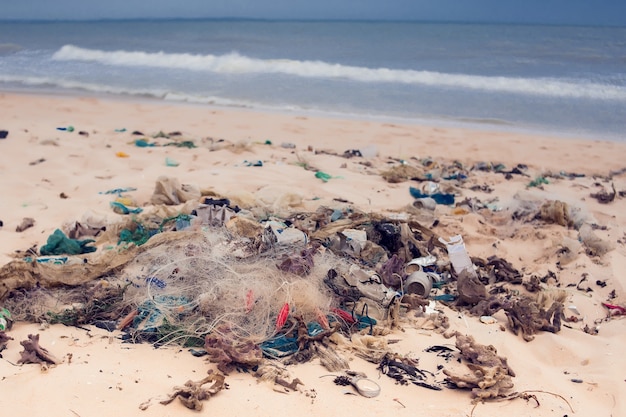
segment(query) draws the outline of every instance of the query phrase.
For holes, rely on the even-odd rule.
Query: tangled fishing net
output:
[[[277,253],[274,249],[262,255],[242,256],[240,241],[228,237],[226,232],[210,228],[210,232],[191,232],[189,238],[152,248],[140,254],[128,263],[118,278],[121,285],[129,285],[124,294],[124,302],[137,308],[139,313],[134,322],[144,329],[170,329],[172,334],[160,334],[168,342],[179,338],[200,337],[209,333],[227,329],[230,335],[257,343],[272,337],[276,332],[277,314],[287,302],[292,312],[302,316],[306,320],[313,320],[319,312],[328,312],[332,299],[323,281],[331,264],[341,262],[329,254],[317,253],[314,267],[305,278],[277,269]]]

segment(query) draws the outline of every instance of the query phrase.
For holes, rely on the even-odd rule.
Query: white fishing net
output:
[[[130,284],[125,293],[125,301],[139,308],[153,310],[135,320],[145,320],[140,326],[144,328],[157,327],[166,322],[170,327],[184,330],[181,335],[200,335],[226,329],[239,338],[259,342],[270,338],[276,331],[276,318],[285,303],[289,304],[290,314],[302,315],[305,320],[314,320],[318,314],[327,314],[333,298],[323,281],[329,268],[340,267],[341,260],[328,253],[315,255],[315,265],[310,274],[304,277],[281,271],[277,266],[283,253],[272,250],[264,254],[242,257],[244,241],[229,238],[225,232],[218,229],[209,229],[208,231],[195,233],[188,239],[155,247],[140,254],[126,266],[120,275],[121,282]],[[297,248],[289,248],[289,252],[297,252]]]

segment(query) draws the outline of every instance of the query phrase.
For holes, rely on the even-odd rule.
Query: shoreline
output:
[[[575,132],[563,132],[558,129],[538,126],[520,125],[506,120],[483,118],[479,119],[431,115],[424,115],[413,117],[394,116],[388,115],[330,112],[316,109],[294,108],[283,108],[250,104],[232,104],[215,102],[189,99],[169,99],[148,93],[144,94],[123,94],[107,92],[99,92],[51,88],[35,88],[31,89],[18,87],[13,89],[9,88],[0,89],[0,94],[53,97],[82,98],[88,97],[110,101],[153,103],[163,103],[164,105],[198,107],[229,111],[245,111],[291,116],[378,123],[391,123],[409,126],[417,126],[447,129],[458,129],[530,136],[540,136],[549,138],[571,140],[604,141],[613,142],[619,144],[626,144],[626,137],[619,133]]]

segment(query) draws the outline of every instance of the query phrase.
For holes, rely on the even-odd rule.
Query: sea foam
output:
[[[72,45],[65,45],[53,54],[52,59],[62,61],[78,61],[91,62],[114,66],[163,68],[231,74],[280,74],[308,78],[344,79],[367,83],[394,83],[438,87],[445,87],[484,91],[555,97],[588,98],[593,99],[626,101],[626,87],[575,80],[567,81],[548,78],[531,78],[496,76],[486,76],[401,69],[359,67],[319,61],[283,59],[261,59],[250,57],[234,52],[222,55],[131,51],[120,50],[110,51],[83,48]]]

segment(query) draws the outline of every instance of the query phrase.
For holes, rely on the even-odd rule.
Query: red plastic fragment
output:
[[[614,305],[606,303],[602,303],[602,305],[609,309],[612,314],[615,315],[626,315],[626,308],[616,305]]]
[[[288,303],[285,303],[278,315],[276,322],[276,332],[278,332],[285,324],[289,315],[290,307]]]

